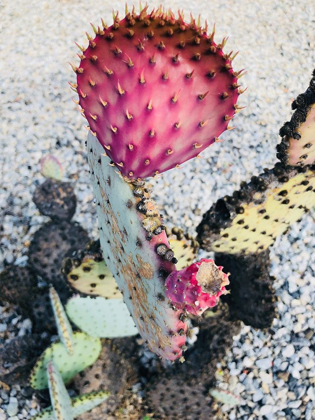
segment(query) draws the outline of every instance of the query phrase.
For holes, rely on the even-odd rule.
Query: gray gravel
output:
[[[0,111],[2,116],[0,124],[0,137],[4,152],[0,156],[1,173],[0,212],[3,228],[0,246],[0,267],[15,260],[20,264],[26,263],[25,255],[31,237],[41,224],[48,219],[39,215],[31,199],[35,186],[43,180],[39,173],[39,159],[49,153],[54,155],[62,162],[67,180],[75,181],[79,204],[75,218],[96,238],[95,212],[84,147],[86,135],[85,122],[77,111],[67,81],[75,81],[67,61],[77,62],[75,42],[86,45],[83,35],[89,28],[89,22],[111,21],[111,3],[98,0],[72,1],[6,0],[0,4],[1,21],[0,64]],[[315,6],[313,0],[275,2],[271,0],[221,0],[217,3],[202,1],[176,1],[160,2],[175,9],[179,7],[217,25],[218,40],[225,35],[229,35],[228,48],[241,51],[235,62],[236,68],[246,68],[248,72],[241,80],[248,89],[239,102],[247,108],[235,118],[236,129],[223,134],[224,143],[212,145],[200,158],[183,165],[181,170],[172,170],[153,182],[155,195],[167,223],[185,226],[193,233],[203,214],[217,198],[233,192],[240,182],[276,163],[275,146],[279,140],[278,129],[290,117],[290,104],[296,95],[305,90],[315,63]],[[256,331],[246,326],[235,339],[232,351],[218,368],[219,386],[241,396],[243,403],[235,408],[223,407],[230,420],[269,419],[315,419],[315,367],[314,363],[315,335],[314,304],[315,300],[314,210],[299,225],[295,225],[288,236],[279,239],[272,251],[272,273],[276,278],[275,286],[279,297],[279,318],[268,332]],[[10,390],[0,389],[0,420],[26,419],[36,412],[38,405],[24,390],[14,387]],[[0,319],[0,337],[10,338],[29,330],[16,321],[16,330],[9,332],[4,307]],[[123,13],[125,1],[115,1],[115,7]]]

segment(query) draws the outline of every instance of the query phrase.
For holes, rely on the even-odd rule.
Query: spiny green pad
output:
[[[76,325],[83,331],[94,337],[111,338],[124,337],[138,334],[138,331],[134,324],[134,322],[124,302],[119,299],[106,299],[102,297],[93,298],[76,296],[70,299],[66,306],[67,313],[72,322]]]
[[[52,404],[53,410],[56,420],[73,420],[74,418],[72,414],[71,400],[67,391],[64,384],[63,379],[53,361],[49,361],[46,366],[47,370],[48,383],[50,396]]]
[[[104,261],[99,241],[95,241],[88,244],[85,249],[77,252],[70,258],[64,259],[62,271],[67,277],[67,279],[71,286],[80,292],[86,294],[102,296],[102,297],[110,299],[123,299],[117,284],[112,274]]]
[[[210,395],[218,401],[224,404],[226,404],[232,406],[240,405],[242,401],[241,398],[233,394],[228,391],[220,389],[211,389],[209,392]]]
[[[197,256],[199,245],[197,241],[189,234],[185,234],[183,230],[174,226],[172,229],[166,228],[166,233],[171,247],[177,260],[176,267],[177,271],[187,267],[194,261]]]
[[[94,392],[87,394],[80,395],[71,399],[71,411],[73,418],[75,418],[91,410],[105,401],[108,397],[109,393],[104,391],[100,391],[98,392]],[[38,414],[31,419],[35,420],[56,420],[52,407],[48,407]]]
[[[202,222],[197,229],[199,242],[205,250],[233,254],[242,253],[248,254],[265,250],[272,245],[277,237],[286,232],[291,225],[302,217],[304,213],[315,205],[315,167],[311,166],[303,168],[286,167],[279,163],[271,170],[267,170],[258,177],[252,177],[251,183],[243,183],[240,190],[233,193],[232,197],[227,196],[219,200],[209,211],[204,214]]]
[[[40,171],[43,176],[47,178],[52,178],[57,180],[61,180],[63,175],[63,169],[61,164],[57,158],[51,155],[48,155],[41,159],[40,164],[41,168]]]
[[[89,133],[88,142],[88,158],[91,169],[93,186],[97,204],[97,210],[100,228],[99,234],[106,263],[114,275],[129,310],[141,335],[148,343],[149,348],[161,357],[171,360],[181,358],[186,337],[187,325],[181,320],[182,310],[172,310],[170,302],[166,297],[164,282],[169,273],[175,270],[174,260],[174,254],[170,247],[155,204],[150,198],[149,192],[142,181],[130,181],[122,178],[111,164],[107,156],[104,156],[102,146],[93,135]]]
[[[48,387],[46,371],[47,364],[51,359],[53,361],[60,372],[64,382],[66,383],[72,379],[76,374],[92,364],[97,360],[101,350],[101,343],[100,339],[91,337],[81,331],[73,334],[74,351],[73,355],[70,356],[62,343],[55,343],[48,347],[38,360],[32,370],[30,378],[30,385],[35,389],[44,389]]]
[[[278,152],[277,156],[283,163],[294,166],[299,165],[303,166],[315,163],[315,69],[313,72],[313,77],[307,90],[303,93],[299,95],[292,105],[292,109],[296,109],[291,118],[290,122],[286,122],[280,130],[280,134],[283,138],[281,144],[276,147]]]
[[[59,338],[67,350],[70,355],[72,355],[74,350],[73,349],[73,334],[72,329],[59,297],[57,293],[53,287],[50,287],[49,293],[52,306],[58,331]]]

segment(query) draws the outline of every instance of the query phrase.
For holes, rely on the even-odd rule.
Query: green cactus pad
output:
[[[199,245],[197,241],[189,234],[185,234],[183,230],[174,226],[172,229],[166,229],[166,233],[172,250],[178,261],[176,264],[176,269],[180,270],[187,267],[194,261],[197,256]]]
[[[71,380],[76,374],[92,364],[97,360],[101,350],[101,343],[99,339],[91,337],[84,333],[79,332],[73,334],[73,346],[74,350],[73,355],[70,356],[62,343],[55,343],[48,347],[40,357],[33,368],[30,377],[30,385],[35,389],[44,389],[48,387],[48,384],[46,372],[46,365],[51,360],[54,362],[60,373],[65,383]]]
[[[57,180],[61,180],[63,175],[63,169],[61,164],[57,158],[51,155],[48,155],[41,159],[40,164],[41,169],[40,171],[42,175],[46,178],[52,178]]]
[[[216,388],[218,389],[211,389],[209,392],[210,395],[218,401],[224,404],[225,404],[232,406],[230,407],[239,405],[242,403],[242,399],[239,397],[233,394],[228,391],[220,389]]]
[[[185,344],[187,325],[179,319],[182,312],[172,309],[170,302],[166,297],[164,282],[169,273],[175,269],[174,253],[170,249],[155,203],[151,199],[143,181],[135,181],[125,180],[110,163],[109,157],[104,156],[104,149],[95,137],[90,133],[88,140],[88,157],[91,171],[100,229],[100,239],[106,263],[113,274],[123,295],[129,310],[141,335],[148,343],[149,348],[161,357],[173,360],[182,357],[182,348]]]
[[[53,409],[54,415],[57,420],[73,420],[74,418],[72,413],[71,400],[67,391],[64,384],[63,379],[60,374],[56,366],[53,361],[49,361],[46,366],[47,372],[49,391]]]
[[[95,295],[110,299],[123,299],[117,284],[112,274],[104,261],[99,241],[95,241],[88,244],[85,249],[76,253],[72,258],[68,258],[63,261],[63,266],[62,271],[66,276],[68,281],[73,288],[84,294]]]
[[[118,299],[110,299],[108,300],[102,297],[93,298],[76,296],[70,299],[66,306],[67,313],[72,322],[76,325],[83,331],[94,337],[109,338],[124,337],[138,334],[138,331],[134,324],[134,322],[124,302]]]
[[[315,69],[313,72],[313,77],[307,90],[296,98],[291,107],[296,110],[295,111],[291,118],[291,121],[284,124],[280,131],[280,135],[283,136],[282,143],[276,147],[278,152],[277,156],[283,163],[294,166],[303,166],[315,163]]]
[[[53,287],[50,287],[49,293],[52,306],[57,327],[59,337],[61,341],[67,350],[69,355],[73,355],[73,334],[72,329],[59,297],[57,293]]]
[[[89,394],[84,394],[71,399],[71,413],[74,419],[75,418],[91,410],[105,401],[108,397],[110,393],[103,391],[93,392]],[[52,407],[48,407],[38,414],[31,419],[33,420],[56,420]]]
[[[235,254],[241,253],[246,254],[260,252],[272,245],[277,237],[286,232],[291,225],[298,220],[311,208],[315,205],[315,167],[296,168],[286,167],[279,163],[271,170],[267,170],[258,177],[252,177],[252,182],[242,184],[240,190],[235,192],[232,197],[221,199],[203,216],[203,220],[197,229],[199,242],[204,249],[217,252]]]

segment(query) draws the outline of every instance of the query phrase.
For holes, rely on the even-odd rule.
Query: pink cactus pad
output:
[[[175,167],[194,157],[217,140],[218,136],[225,131],[238,108],[236,104],[240,92],[237,80],[241,73],[232,70],[232,61],[235,55],[223,53],[222,49],[225,44],[225,38],[219,46],[213,40],[214,32],[209,37],[205,31],[192,20],[190,24],[185,23],[181,14],[177,20],[172,12],[165,13],[161,8],[148,14],[146,6],[138,16],[132,11],[121,22],[116,14],[113,26],[94,29],[96,35],[94,39],[88,36],[89,42],[87,49],[81,48],[81,61],[78,67],[73,67],[77,75],[77,84],[72,86],[79,93],[79,103],[92,131],[104,148],[107,154],[124,176],[134,179],[152,176]]]
[[[220,296],[227,293],[225,286],[229,284],[228,276],[222,270],[223,266],[216,266],[212,259],[201,259],[199,262],[195,263],[184,269],[179,271],[173,271],[167,278],[165,283],[167,291],[166,295],[177,309],[185,310],[194,315],[201,315],[207,309],[215,306],[218,302]]]

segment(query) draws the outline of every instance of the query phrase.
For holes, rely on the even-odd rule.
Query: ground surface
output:
[[[84,142],[86,136],[85,123],[71,99],[75,97],[67,83],[75,80],[68,62],[77,62],[75,42],[86,45],[83,32],[90,31],[89,22],[98,23],[101,16],[110,24],[113,3],[99,0],[71,1],[57,1],[5,0],[0,3],[1,24],[0,39],[0,135],[3,151],[0,156],[0,164],[2,176],[0,188],[0,210],[2,227],[0,249],[0,264],[14,262],[23,264],[30,238],[46,218],[41,217],[30,199],[37,184],[43,180],[39,173],[39,159],[50,152],[62,162],[67,179],[75,181],[79,203],[75,219],[96,236],[96,223],[92,191],[88,176]],[[243,181],[275,164],[275,146],[279,140],[278,129],[289,118],[291,102],[297,94],[305,90],[312,70],[315,66],[315,6],[313,0],[275,2],[271,0],[223,0],[217,3],[205,1],[171,1],[161,3],[176,10],[179,6],[184,9],[187,16],[190,12],[217,25],[217,40],[229,34],[228,48],[241,51],[235,62],[237,69],[246,68],[248,72],[241,80],[248,89],[239,102],[247,108],[235,118],[236,129],[223,135],[225,142],[214,145],[202,154],[203,158],[184,164],[181,170],[172,170],[154,183],[154,193],[167,222],[186,226],[192,234],[202,215],[217,198],[230,193]],[[235,340],[232,352],[223,362],[221,386],[242,397],[244,403],[237,408],[227,409],[229,419],[315,419],[315,368],[314,364],[315,334],[314,306],[315,302],[315,261],[314,212],[312,212],[286,237],[278,240],[272,252],[272,274],[277,278],[275,285],[280,301],[278,305],[280,317],[274,324],[271,331],[264,333],[245,327]],[[29,413],[35,413],[36,404],[24,390],[0,390],[0,420],[29,418]],[[5,337],[8,326],[3,315],[0,321],[0,333]],[[124,1],[115,1],[115,7],[123,13]],[[21,325],[22,330],[27,333],[28,325]],[[159,1],[152,1],[149,5],[158,5]]]

